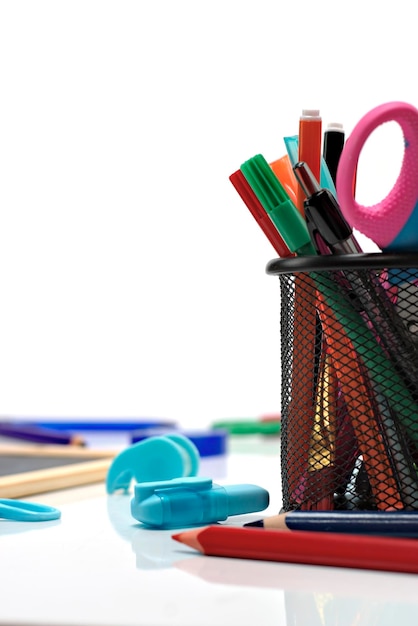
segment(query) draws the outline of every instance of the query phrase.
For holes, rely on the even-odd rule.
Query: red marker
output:
[[[237,169],[229,178],[234,187],[260,227],[274,248],[280,258],[294,256],[289,250],[272,221],[258,199],[241,171]]]

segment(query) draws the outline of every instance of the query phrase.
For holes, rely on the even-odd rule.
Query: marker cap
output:
[[[302,111],[301,118],[299,119],[308,121],[311,120],[315,120],[321,119],[320,113],[320,109],[303,109]]]
[[[134,518],[147,525],[157,528],[170,528],[192,525],[203,525],[225,520],[229,516],[264,510],[269,504],[269,494],[267,490],[256,485],[248,484],[225,486],[214,484],[210,478],[192,477],[187,477],[164,481],[157,481],[135,485],[135,496],[131,502],[131,512]]]
[[[228,515],[237,515],[259,511],[266,509],[269,504],[269,493],[261,487],[253,484],[239,484],[235,485],[228,485],[224,487],[228,497]]]
[[[327,126],[325,132],[332,132],[332,131],[344,133],[344,128],[342,123],[338,122],[331,122],[327,124]]]

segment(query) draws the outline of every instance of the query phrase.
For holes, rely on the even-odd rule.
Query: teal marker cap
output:
[[[244,484],[225,486],[214,484],[210,478],[192,477],[186,477],[169,480],[135,484],[135,496],[131,501],[131,512],[134,518],[146,525],[157,529],[174,528],[197,525],[206,525],[225,520],[229,516],[264,510],[269,504],[269,493],[264,488],[250,484]]]
[[[313,246],[306,222],[292,201],[281,183],[262,154],[258,154],[242,164],[240,169],[260,202],[275,225],[290,251],[302,255],[316,255],[315,250]]]
[[[323,156],[321,156],[320,165],[320,182],[321,188],[328,189],[332,193],[334,197],[337,197],[337,192],[327,164]],[[292,136],[287,136],[283,138],[289,159],[293,168],[299,161],[298,144],[298,135],[294,135]]]

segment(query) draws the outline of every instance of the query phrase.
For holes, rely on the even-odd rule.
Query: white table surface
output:
[[[271,626],[392,626],[418,623],[418,576],[411,575],[203,556],[171,539],[172,531],[147,531],[131,517],[129,509],[131,495],[106,495],[103,484],[38,495],[29,499],[58,507],[62,513],[61,521],[45,523],[17,523],[0,520],[0,625],[108,626],[146,625],[215,626]],[[281,505],[279,439],[242,438],[232,444],[228,457],[202,460],[200,475],[211,477],[219,484],[254,483],[269,489],[271,498],[269,509],[262,513],[229,518],[227,523],[240,524],[279,511]]]

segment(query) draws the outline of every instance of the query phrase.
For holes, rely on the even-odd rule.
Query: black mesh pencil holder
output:
[[[282,436],[281,441],[281,476],[284,512],[295,509],[313,510],[352,509],[377,510],[418,510],[418,254],[376,254],[334,255],[270,260],[266,270],[269,275],[278,276],[280,281],[281,385]]]

